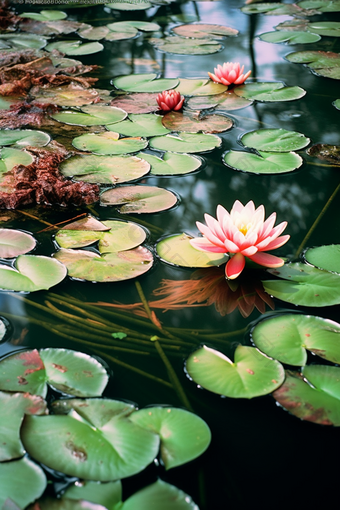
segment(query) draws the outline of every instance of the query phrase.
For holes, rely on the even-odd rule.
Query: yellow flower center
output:
[[[251,228],[252,227],[252,223],[248,222],[250,223],[246,223],[248,224],[243,223],[238,227],[239,231],[244,235],[248,234],[247,233]]]

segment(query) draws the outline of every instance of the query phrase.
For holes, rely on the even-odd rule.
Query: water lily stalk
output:
[[[314,231],[334,199],[340,188],[340,182],[322,209],[314,222],[307,233],[300,245],[296,251],[294,258],[297,258],[305,246]]]
[[[27,216],[33,219],[38,221],[39,222],[49,226],[50,227],[54,227],[54,225],[50,223],[45,221],[38,217],[27,212],[28,211],[23,211],[18,209],[17,212],[18,212],[23,215]]]

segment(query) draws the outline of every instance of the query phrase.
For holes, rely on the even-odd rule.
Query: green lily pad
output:
[[[293,152],[281,153],[258,151],[258,154],[231,150],[224,153],[222,162],[233,169],[256,174],[267,174],[286,173],[297,169],[303,164],[303,159],[297,154]]]
[[[256,348],[238,345],[234,355],[234,362],[220,352],[206,346],[204,346],[191,354],[186,361],[186,370],[188,375],[193,381],[209,391],[232,398],[252,398],[270,393],[279,387],[282,383],[284,379],[284,370],[282,366],[278,361],[270,359],[261,353]]]
[[[0,462],[11,460],[22,456],[26,453],[20,439],[20,428],[25,415],[33,414],[36,415],[46,414],[46,403],[41,397],[27,393],[6,393],[0,391],[0,407],[2,419],[0,426],[0,431],[2,440],[0,446]]]
[[[13,503],[18,505],[20,509],[25,508],[31,503],[41,496],[47,485],[47,481],[45,473],[37,464],[25,457],[22,459],[10,462],[0,463],[0,477],[1,481],[0,490],[0,508],[4,508],[2,507],[9,498]]]
[[[340,54],[335,52],[315,51],[300,51],[291,53],[285,56],[285,59],[292,63],[296,63],[307,64],[312,70],[316,70],[319,74],[323,69],[334,68],[340,68]]]
[[[128,114],[133,113],[137,114],[150,113],[156,112],[159,108],[158,104],[156,100],[158,94],[144,93],[133,93],[115,97],[111,102],[111,105],[125,110]]]
[[[280,30],[278,31],[268,32],[260,35],[259,38],[263,41],[273,43],[303,44],[318,42],[321,38],[318,34],[302,31],[290,31]]]
[[[41,290],[46,290],[59,283],[66,277],[66,268],[61,264],[49,257],[29,255],[20,255],[15,262],[14,267],[6,265],[0,265],[0,288],[4,290],[27,292],[31,292]]]
[[[84,126],[101,125],[119,123],[127,117],[127,114],[124,110],[110,106],[94,105],[81,107],[81,112],[74,110],[61,112],[51,115],[52,118],[60,122],[72,125],[79,125]]]
[[[149,140],[150,147],[158,150],[182,153],[198,153],[212,150],[221,146],[222,140],[217,135],[211,134],[195,134],[179,132],[177,136],[169,135],[154,137]]]
[[[275,297],[282,300],[296,305],[320,307],[325,306],[330,306],[336,304],[340,304],[340,275],[321,270],[301,263],[297,262],[295,263],[289,263],[279,268],[268,271],[284,280],[267,280],[262,282],[266,292]]]
[[[313,69],[311,70],[314,75],[319,76],[327,77],[328,78],[340,80],[340,66],[336,66],[338,67],[327,68]]]
[[[263,13],[267,15],[276,15],[307,16],[317,14],[319,13],[313,9],[301,9],[300,5],[294,4],[286,4],[274,2],[269,3],[258,3],[250,5],[246,5],[240,9],[241,11],[247,14],[256,14]]]
[[[18,165],[22,165],[26,166],[31,164],[33,161],[33,157],[29,153],[24,150],[13,149],[9,148],[4,148],[0,150],[0,174],[11,171],[14,166]]]
[[[122,498],[122,484],[120,480],[114,481],[104,483],[89,481],[84,482],[81,484],[77,483],[69,486],[61,498],[65,498],[75,500],[83,500],[102,505],[107,509],[112,508],[121,502]]]
[[[108,381],[108,375],[102,364],[87,354],[65,349],[48,348],[40,350],[23,351],[2,359],[0,363],[0,389],[5,391],[26,392],[44,397],[47,393],[47,384],[58,391],[72,395],[83,397],[102,395]]]
[[[304,252],[304,260],[309,264],[313,265],[319,269],[337,273],[340,273],[340,245],[330,245],[326,246],[322,246],[308,249]]]
[[[291,101],[302,98],[306,93],[306,91],[300,87],[296,86],[292,87],[287,87],[281,82],[260,82],[256,83],[250,83],[233,88],[236,95],[252,100],[263,102]]]
[[[105,253],[102,255],[93,252],[82,250],[71,250],[61,249],[55,254],[55,258],[63,263],[67,267],[69,276],[76,279],[89,281],[104,282],[111,282],[122,281],[138,277],[151,269],[153,265],[153,257],[151,252],[145,247],[140,246],[131,250],[109,253]]]
[[[202,160],[198,157],[185,154],[178,154],[169,152],[165,152],[162,157],[163,158],[143,152],[138,155],[151,165],[151,175],[183,175],[198,170],[202,164]]]
[[[20,17],[24,18],[28,18],[41,21],[50,21],[61,20],[67,18],[67,14],[65,12],[57,10],[43,10],[38,13],[30,12],[25,12],[20,14]]]
[[[148,141],[140,137],[128,138],[119,138],[119,133],[111,132],[112,131],[99,134],[90,133],[82,135],[73,139],[72,144],[75,148],[84,151],[89,151],[101,155],[119,155],[137,152],[147,147]]]
[[[222,84],[216,83],[209,79],[185,79],[181,78],[179,84],[176,88],[176,90],[185,96],[207,96],[220,94],[227,91],[228,87]]]
[[[310,139],[306,137],[302,134],[294,131],[290,131],[280,128],[276,129],[261,129],[249,132],[245,134],[241,137],[241,141],[244,146],[254,148],[260,151],[277,152],[289,152],[302,149],[310,143]]]
[[[165,189],[152,186],[128,186],[120,187],[103,192],[100,197],[100,201],[101,205],[122,205],[118,211],[123,214],[136,213],[153,213],[163,211],[171,208],[177,203],[178,199],[175,194]]]
[[[136,136],[151,137],[160,135],[164,135],[170,133],[171,129],[167,129],[162,123],[162,116],[149,113],[150,114],[129,114],[128,120],[124,120],[123,122],[119,122],[112,126],[106,126],[106,128],[110,130],[115,131],[125,136]]]
[[[58,231],[55,237],[55,240],[61,248],[78,248],[88,246],[99,240],[99,248],[100,253],[123,251],[135,248],[144,242],[146,238],[146,233],[144,229],[135,223],[117,220],[112,221],[106,221],[102,223],[110,230],[104,231],[78,230],[63,229]]]
[[[220,25],[214,24],[192,23],[189,24],[181,25],[174,28],[171,31],[177,35],[183,37],[198,39],[217,39],[224,38],[228,36],[235,36],[238,34],[238,30],[228,27]]]
[[[48,467],[72,476],[87,480],[110,481],[128,477],[141,471],[154,460],[158,452],[159,446],[159,436],[139,426],[131,421],[127,414],[132,412],[133,408],[123,412],[121,402],[117,402],[117,410],[115,415],[114,407],[115,401],[103,399],[92,399],[80,402],[82,405],[70,411],[67,415],[53,415],[40,417],[39,421],[32,416],[28,416],[23,425],[21,433],[24,446],[31,456]]]
[[[340,10],[340,2],[337,0],[302,0],[297,4],[301,7],[305,9],[316,9],[321,12],[339,12]]]
[[[36,240],[30,235],[24,232],[16,230],[4,228],[0,228],[0,258],[12,258],[26,253],[34,249],[36,245]]]
[[[104,47],[101,43],[98,42],[84,43],[80,40],[73,40],[71,41],[65,40],[63,41],[58,41],[48,44],[45,49],[51,52],[54,50],[58,50],[58,51],[67,55],[87,55],[96,53],[102,51]]]
[[[162,261],[181,267],[191,267],[189,268],[197,267],[201,268],[221,265],[226,262],[227,262],[228,258],[225,254],[199,251],[192,247],[190,240],[194,238],[184,233],[182,234],[178,234],[166,237],[157,242],[156,249],[158,255]]]
[[[208,448],[211,440],[211,433],[207,424],[200,418],[196,415],[185,410],[168,407],[149,407],[145,409],[139,410],[130,416],[131,421],[148,430],[160,436],[161,443],[160,448],[161,457],[166,469],[169,469],[183,464],[190,461],[199,456]]]
[[[221,44],[214,40],[210,39],[188,39],[177,36],[166,36],[161,39],[159,38],[150,38],[148,42],[159,50],[167,53],[189,55],[203,55],[217,53],[224,47]]]
[[[340,22],[322,21],[318,22],[309,23],[308,27],[308,31],[317,34],[321,36],[340,37]]]
[[[274,398],[281,406],[292,414],[301,419],[324,425],[329,425],[340,426],[340,394],[339,390],[340,368],[331,366],[319,365],[311,365],[303,368],[301,373],[286,371],[286,376],[284,384],[277,390],[273,394]]]
[[[150,73],[148,74],[133,74],[119,77],[112,79],[111,83],[118,89],[123,90],[129,92],[144,92],[153,93],[175,88],[179,83],[179,79],[161,79],[156,77],[159,76],[155,73]]]
[[[98,41],[106,37],[110,32],[109,28],[105,26],[89,26],[77,31],[78,35],[83,38],[85,39]]]
[[[43,37],[33,34],[26,34],[22,33],[18,34],[0,34],[0,49],[15,49],[19,50],[30,49],[35,49],[39,50],[45,47],[47,43],[47,39]]]
[[[138,29],[130,25],[123,22],[116,22],[106,25],[109,30],[108,34],[107,34],[104,39],[113,41],[129,39],[138,36]]]
[[[41,131],[29,130],[31,129],[23,130],[14,130],[6,129],[4,130],[0,130],[0,146],[4,146],[13,145],[20,148],[25,147],[29,145],[37,147],[42,147],[48,144],[50,140],[50,136],[48,134]]]
[[[141,31],[146,32],[151,32],[160,30],[161,28],[159,24],[154,22],[139,21],[133,20],[129,20],[131,21],[124,21],[119,23],[136,28]]]
[[[340,99],[335,100],[332,104],[335,106],[336,109],[340,110]]]
[[[122,156],[78,155],[70,158],[61,163],[59,168],[62,174],[67,177],[73,177],[73,179],[88,182],[102,184],[117,184],[132,181],[140,178],[149,173],[150,169],[150,164],[146,161],[137,156]]]
[[[187,100],[187,107],[191,109],[198,110],[215,108],[215,110],[220,111],[228,111],[237,110],[252,105],[253,101],[236,95],[233,89],[230,91],[226,91],[220,94],[215,95],[211,96],[199,97],[192,97]]]
[[[184,112],[186,113],[170,111],[163,117],[162,122],[165,127],[172,131],[178,131],[190,133],[196,133],[200,132],[209,133],[219,133],[224,132],[232,128],[234,122],[230,118],[224,115],[214,114],[206,114],[199,112]]]
[[[35,97],[35,101],[39,103],[51,103],[60,106],[75,107],[93,103],[99,96],[97,90],[93,89],[85,89],[81,86],[76,84],[71,84],[58,87],[45,88],[43,87],[35,87],[31,89],[30,93]]]
[[[112,9],[122,11],[128,11],[145,10],[150,8],[153,7],[152,3],[151,3],[146,0],[140,0],[137,2],[117,2],[106,4],[106,5]]]
[[[317,355],[334,363],[340,363],[340,325],[332,321],[318,317],[295,314],[286,314],[264,320],[258,323],[252,331],[252,340],[259,349],[269,356],[283,363],[299,366],[305,365],[307,361],[307,350]]]

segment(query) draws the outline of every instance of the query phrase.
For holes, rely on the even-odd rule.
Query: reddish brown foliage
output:
[[[46,116],[59,110],[58,106],[51,104],[37,103],[33,104],[22,102],[11,106],[10,110],[0,110],[0,128],[12,128],[10,129],[20,128],[26,126],[35,126],[40,127]]]

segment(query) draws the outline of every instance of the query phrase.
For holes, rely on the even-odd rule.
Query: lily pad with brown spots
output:
[[[238,30],[228,27],[220,25],[214,24],[192,23],[178,26],[172,29],[172,32],[179,36],[188,38],[201,39],[222,39],[228,36],[236,36],[239,32]]]
[[[234,122],[230,118],[224,115],[212,114],[209,115],[203,114],[199,111],[193,112],[184,112],[186,113],[171,111],[164,116],[162,120],[163,125],[168,129],[172,131],[179,131],[189,133],[197,133],[201,132],[206,133],[219,133],[224,132],[232,128]]]
[[[142,114],[143,113],[151,113],[155,112],[160,109],[156,100],[158,94],[148,93],[132,93],[115,97],[111,102],[111,106],[114,106],[122,109],[128,113]]]
[[[203,55],[217,53],[224,47],[218,42],[212,39],[188,39],[178,36],[168,36],[161,39],[159,38],[150,38],[148,42],[159,50],[167,53],[187,55]]]
[[[220,94],[210,96],[200,97],[192,97],[187,100],[187,107],[194,110],[212,109],[213,108],[217,111],[229,111],[236,110],[244,108],[253,104],[253,100],[247,99],[243,97],[237,96],[233,90],[228,90]]]

